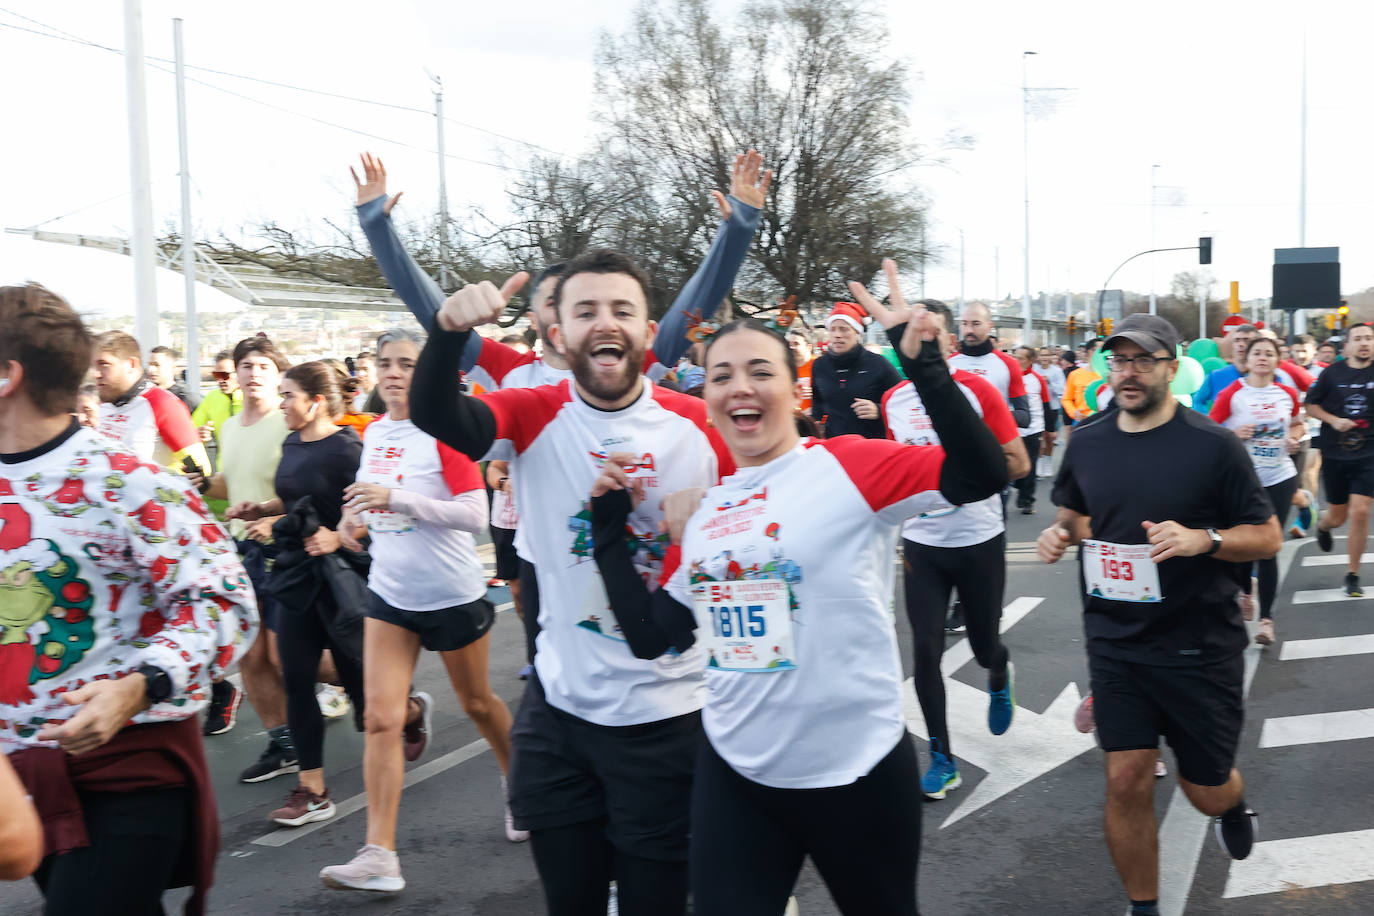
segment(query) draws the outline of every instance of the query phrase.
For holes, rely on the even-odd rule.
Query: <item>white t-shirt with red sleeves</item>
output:
[[[369,588],[391,606],[410,611],[438,610],[470,603],[485,594],[486,579],[472,534],[418,519],[392,509],[364,511],[361,515],[372,537]],[[483,487],[479,469],[473,461],[418,429],[411,420],[395,420],[385,415],[366,427],[357,480],[440,500]]]
[[[1033,369],[1028,369],[1023,372],[1022,377],[1026,392],[1029,410],[1029,425],[1018,430],[1022,437],[1043,433],[1046,427],[1045,412],[1049,407],[1049,387],[1045,379]]]
[[[948,503],[936,492],[934,503],[920,514],[910,518],[903,527],[902,536],[918,544],[934,547],[964,547],[983,543],[1003,532],[1005,527],[1000,496],[995,495],[974,503],[958,506]],[[882,412],[889,438],[906,445],[939,446],[940,440],[913,385],[905,381],[889,390],[883,397]],[[951,369],[952,377],[971,405],[1001,444],[1015,441],[1019,434],[1007,403],[992,385],[982,378],[963,371]]]
[[[1233,430],[1249,425],[1254,427],[1253,436],[1244,442],[1261,484],[1267,488],[1297,475],[1296,467],[1286,448],[1287,431],[1292,419],[1298,415],[1302,397],[1292,388],[1278,382],[1262,387],[1253,387],[1242,377],[1224,389],[1214,402],[1209,415],[1213,420]]]
[[[757,783],[780,788],[817,788],[852,784],[892,751],[907,729],[902,713],[902,668],[890,610],[894,573],[892,554],[900,522],[943,500],[936,489],[945,453],[937,448],[911,448],[891,441],[845,436],[829,440],[805,439],[785,455],[761,466],[743,468],[713,487],[686,526],[680,551],[673,551],[666,586],[675,600],[696,609],[699,647],[715,625],[710,614],[695,605],[693,587],[712,582],[779,579],[787,583],[792,653],[757,671],[724,670],[716,662],[708,666],[703,725],[712,746],[736,772]]]
[[[170,392],[145,382],[138,383],[144,387],[139,393],[116,402],[100,403],[98,431],[134,452],[141,460],[153,462],[163,467],[171,467],[177,454],[200,443],[199,437],[186,406]]]
[[[698,711],[703,700],[705,654],[699,649],[649,660],[635,658],[617,626],[593,557],[589,495],[608,455],[621,452],[637,456],[631,476],[643,483],[645,497],[626,523],[634,561],[648,581],[657,581],[669,540],[659,532],[664,497],[687,487],[709,487],[718,480],[718,468],[733,469],[719,436],[708,430],[704,404],[698,399],[656,387],[645,381],[639,398],[619,411],[602,411],[583,402],[570,382],[525,389],[505,389],[478,395],[496,416],[496,442],[485,458],[511,461],[515,501],[524,511],[516,539],[522,555],[535,565],[540,596],[535,665],[550,705],[600,726],[625,726],[657,721]]]
[[[1013,358],[995,348],[988,353],[976,356],[958,352],[950,356],[948,361],[953,368],[962,370],[981,377],[991,383],[1005,401],[1025,395],[1026,392],[1019,363]]]

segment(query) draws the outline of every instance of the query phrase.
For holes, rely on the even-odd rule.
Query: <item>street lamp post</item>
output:
[[[1159,164],[1153,164],[1151,169],[1150,224],[1150,249],[1157,248],[1156,237],[1157,182],[1156,177]],[[1150,268],[1149,315],[1157,315],[1157,304],[1155,282],[1155,267],[1154,260],[1150,259]]]
[[[1023,51],[1022,60],[1023,136],[1024,236],[1024,266],[1022,307],[1023,317],[1023,342],[1030,346],[1032,334],[1032,323],[1030,289],[1030,219],[1029,174],[1029,89],[1027,75],[1027,58],[1038,53],[1033,51]]]

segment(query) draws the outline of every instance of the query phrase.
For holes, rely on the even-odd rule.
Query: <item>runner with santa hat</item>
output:
[[[822,425],[827,439],[853,433],[868,438],[887,438],[879,406],[884,394],[903,380],[888,359],[863,347],[863,334],[869,318],[856,303],[838,301],[825,322],[829,348],[812,364],[812,395],[811,416]]]

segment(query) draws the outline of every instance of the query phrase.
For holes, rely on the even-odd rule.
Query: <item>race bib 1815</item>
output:
[[[694,606],[698,624],[698,634],[709,653],[708,667],[726,671],[774,673],[795,669],[788,583],[773,579],[751,579],[699,583],[693,589]]]

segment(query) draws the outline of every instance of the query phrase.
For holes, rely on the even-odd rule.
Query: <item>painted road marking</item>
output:
[[[1278,747],[1361,739],[1374,737],[1374,708],[1319,713],[1266,719],[1263,724],[1259,744],[1259,748]]]
[[[336,804],[336,816],[328,820],[294,828],[281,828],[253,840],[252,844],[273,847],[280,847],[340,821],[345,817],[366,807],[367,797],[364,791]],[[490,750],[490,746],[485,739],[479,739],[407,772],[404,781],[405,789],[420,783]]]
[[[1344,637],[1321,638],[1285,641],[1281,648],[1279,660],[1294,660],[1324,658],[1374,653],[1374,633]]]
[[[1343,554],[1339,555],[1329,554],[1319,554],[1312,556],[1305,557],[1302,564],[1305,567],[1336,566],[1342,566],[1348,564],[1348,557]],[[1361,558],[1361,563],[1374,563],[1374,553],[1364,553]]]
[[[1223,897],[1231,898],[1374,880],[1374,830],[1363,830],[1261,842],[1256,843],[1249,858],[1231,863]]]
[[[1292,603],[1296,605],[1335,602],[1357,601],[1368,600],[1367,598],[1353,598],[1346,596],[1343,588],[1331,588],[1327,589],[1302,590],[1294,592]]]

